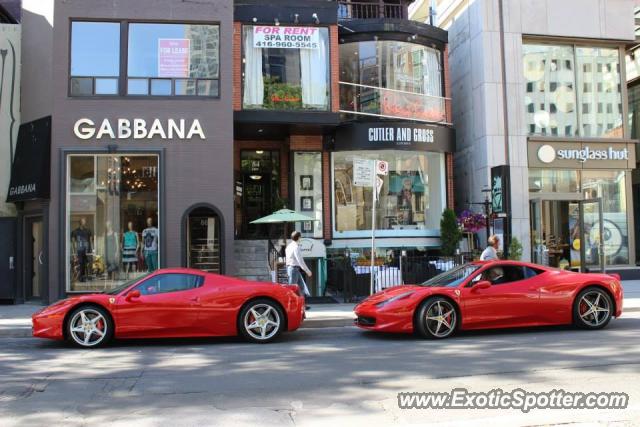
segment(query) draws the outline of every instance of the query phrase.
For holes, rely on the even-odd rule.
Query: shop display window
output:
[[[322,218],[323,205],[322,192],[322,154],[319,152],[293,152],[294,172],[294,184],[295,210],[316,220],[300,223],[296,223],[296,229],[301,232],[304,237],[322,238],[323,223]]]
[[[159,268],[161,235],[158,226],[159,213],[158,208],[158,157],[154,155],[70,155],[67,159],[66,240],[66,264],[67,290],[71,292],[80,291],[100,291],[112,289],[129,280]]]
[[[441,215],[446,205],[444,154],[440,153],[389,150],[337,152],[333,154],[333,188],[335,237],[357,237],[370,235],[372,224],[372,187],[362,187],[353,185],[353,160],[358,159],[374,159],[387,161],[389,165],[389,173],[381,177],[383,182],[380,191],[380,196],[376,209],[376,227],[380,236],[420,236],[438,234]]]

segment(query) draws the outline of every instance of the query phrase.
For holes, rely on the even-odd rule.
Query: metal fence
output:
[[[372,268],[369,264],[342,255],[329,257],[327,261],[327,289],[335,295],[341,295],[345,303],[357,301],[371,294],[370,290],[371,277],[373,273],[374,285],[374,293],[388,288],[405,284],[419,284],[443,272],[451,269],[468,261],[466,256],[460,255],[452,257],[436,256],[401,256],[395,259],[379,263]]]

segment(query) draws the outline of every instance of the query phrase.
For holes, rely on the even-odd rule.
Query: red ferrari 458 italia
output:
[[[241,335],[249,341],[263,343],[273,340],[283,331],[294,331],[300,326],[304,316],[304,299],[298,295],[297,285],[278,285],[271,283],[252,282],[191,269],[163,269],[128,282],[110,291],[71,297],[57,302],[37,312],[32,316],[33,336],[61,340],[66,339],[77,346],[91,348],[104,345],[114,338],[157,338],[180,337],[230,336]]]
[[[406,333],[416,332],[426,338],[447,338],[459,329],[464,330],[572,324],[585,329],[597,329],[605,327],[612,317],[619,317],[622,311],[623,291],[618,275],[576,273],[527,263],[511,261],[491,261],[465,264],[437,276],[419,285],[407,285],[394,287],[372,295],[355,307],[357,326],[369,330]]]

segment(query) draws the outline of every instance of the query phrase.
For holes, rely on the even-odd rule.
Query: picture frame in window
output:
[[[312,191],[313,189],[313,176],[311,175],[301,175],[300,178],[300,190],[305,191]]]
[[[312,232],[313,230],[313,222],[311,221],[303,221],[302,224],[302,228],[303,232]]]
[[[300,201],[301,211],[313,211],[313,197],[311,196],[302,196],[301,198],[300,196]]]

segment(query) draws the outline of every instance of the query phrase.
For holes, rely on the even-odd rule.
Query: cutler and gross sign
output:
[[[449,152],[454,152],[454,133],[452,129],[443,125],[415,124],[411,125],[401,122],[377,123],[353,123],[341,126],[336,130],[334,147],[337,151],[346,150],[397,149],[402,149],[422,151]]]
[[[630,169],[635,167],[635,148],[633,144],[621,143],[586,142],[579,143],[573,142],[546,142],[530,141],[528,149],[529,153],[529,166],[538,167],[552,167],[585,168],[589,169],[598,168]]]
[[[319,49],[319,28],[315,27],[297,27],[275,26],[260,26],[258,25],[253,27],[253,48],[286,48],[309,49]]]
[[[167,139],[178,139],[187,140],[197,137],[203,140],[206,138],[201,125],[198,119],[189,120],[183,119],[168,119],[164,120],[156,119],[150,122],[143,119],[136,118],[131,120],[127,119],[116,119],[113,124],[109,119],[104,119],[99,124],[88,118],[81,118],[76,121],[73,128],[74,136],[84,140],[93,139],[109,139],[113,140],[122,139],[150,139],[154,138]]]

